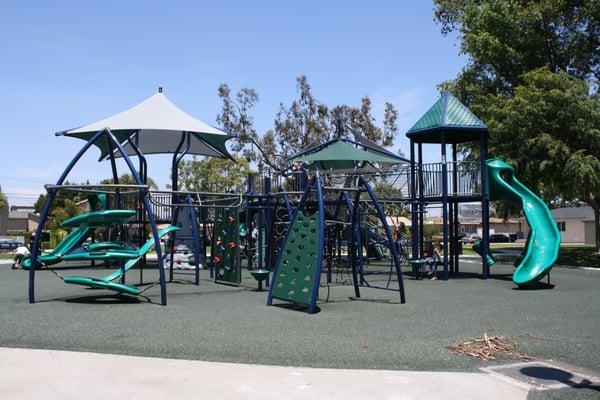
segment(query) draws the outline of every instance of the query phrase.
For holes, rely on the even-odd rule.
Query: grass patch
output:
[[[594,246],[561,246],[559,257],[557,264],[562,265],[597,268],[600,268],[600,254],[596,252]]]
[[[12,260],[14,258],[14,254],[13,256],[12,252],[0,252],[0,260],[4,260],[8,259]]]

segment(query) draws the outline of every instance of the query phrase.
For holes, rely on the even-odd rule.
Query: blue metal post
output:
[[[316,303],[318,296],[318,291],[320,284],[324,251],[324,242],[325,214],[323,200],[323,190],[318,172],[316,172],[314,182],[316,189],[319,217],[319,226],[318,224],[319,239],[317,255],[317,260],[315,265],[316,269],[316,275],[313,284],[311,301],[308,310],[309,314],[313,314],[316,310]]]
[[[361,192],[358,190],[355,196],[351,211],[351,227],[352,233],[349,242],[349,246],[350,262],[352,271],[354,288],[356,297],[360,299],[360,291],[359,286],[364,283],[363,272],[362,245],[361,240],[358,212]],[[360,283],[359,280],[358,271],[360,271]],[[358,257],[358,263],[356,262]]]
[[[29,269],[29,303],[35,303],[35,271],[37,267],[37,257],[39,250],[43,227],[48,217],[49,211],[57,193],[58,189],[49,190],[45,205],[41,213],[32,248],[31,265]],[[97,132],[80,150],[67,166],[55,185],[62,185],[68,175],[79,160],[85,153],[102,135],[106,131],[104,129]]]
[[[418,223],[419,235],[418,258],[423,258],[424,252],[423,246],[424,232],[424,189],[423,168],[423,164],[422,143],[418,142],[418,197],[419,201],[418,210],[419,212],[418,217],[419,225]],[[415,248],[415,252],[417,251]]]
[[[375,194],[368,183],[361,176],[360,181],[365,188],[372,200],[377,211],[379,218],[383,225],[385,230],[388,243],[392,253],[393,261],[395,265],[399,287],[401,304],[406,302],[402,273],[401,267],[398,255],[398,252],[394,243],[392,235],[388,224],[386,218],[385,214]]]
[[[410,192],[411,214],[412,223],[411,232],[411,244],[412,250],[411,259],[418,259],[419,228],[418,219],[417,192],[415,175],[415,159],[414,142],[412,138],[410,141],[410,160],[411,164],[410,173]]]
[[[139,190],[144,194],[143,199],[144,203],[150,222],[154,240],[155,250],[158,258],[159,276],[159,282],[161,289],[161,305],[166,306],[167,304],[167,295],[163,261],[162,256],[162,252],[160,246],[160,238],[158,234],[158,231],[154,214],[152,210],[152,207],[148,199],[148,191],[146,187]],[[142,181],[131,160],[120,144],[109,129],[106,129],[106,134],[110,136],[111,139],[121,154],[129,169],[137,185],[143,185]]]
[[[441,131],[441,147],[442,169],[442,190],[443,230],[443,240],[444,252],[443,261],[444,273],[443,278],[446,282],[448,279],[448,255],[449,251],[448,240],[448,181],[447,167],[446,146],[446,131]]]
[[[194,207],[192,207],[193,203],[190,195],[188,193],[187,198],[187,204],[191,207],[188,207],[188,214],[191,226],[192,233],[194,244],[194,255],[195,263],[194,261],[195,269],[195,285],[199,285],[200,277],[200,268],[199,264],[200,252],[199,234],[198,230],[196,213]]]
[[[488,279],[489,275],[489,267],[487,263],[487,258],[489,246],[489,201],[487,184],[487,168],[486,164],[487,152],[487,131],[482,131],[480,138],[481,171],[481,181],[482,227],[482,244],[481,248],[482,260],[482,274],[483,279]]]

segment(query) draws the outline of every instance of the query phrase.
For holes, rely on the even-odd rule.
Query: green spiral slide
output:
[[[527,243],[519,258],[519,262],[513,276],[513,282],[520,287],[525,287],[542,279],[550,270],[558,258],[560,243],[560,233],[547,205],[538,197],[514,177],[514,171],[512,167],[500,159],[486,159],[488,183],[488,191],[490,200],[505,200],[522,209],[531,231]]]

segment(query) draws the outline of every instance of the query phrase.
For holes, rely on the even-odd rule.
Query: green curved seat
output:
[[[98,251],[115,250],[134,250],[135,248],[131,244],[124,242],[112,242],[109,241],[105,242],[95,242],[84,246],[84,250],[92,252]]]
[[[270,273],[270,271],[268,270],[264,270],[260,269],[258,270],[254,270],[250,271],[250,273],[257,281],[261,281],[268,278]]]
[[[254,270],[250,271],[250,273],[255,279],[258,283],[258,290],[261,291],[263,290],[262,283],[264,280],[268,280],[269,276],[270,274],[270,270],[258,269],[260,270]]]
[[[75,216],[64,221],[61,225],[63,227],[72,227],[84,225],[90,227],[103,227],[122,224],[125,223],[134,218],[137,213],[137,210],[101,210],[99,211],[92,211]]]
[[[61,262],[65,254],[71,251],[82,244],[92,233],[94,229],[89,227],[82,227],[75,229],[64,238],[50,253],[38,256],[36,264],[40,267],[46,265],[52,265]],[[31,259],[30,256],[22,261],[20,265],[24,269],[28,269],[31,265]]]
[[[65,255],[62,260],[69,261],[116,261],[129,260],[134,259],[139,257],[139,250],[127,250],[123,249],[121,250],[93,251],[89,252],[79,252]]]
[[[65,277],[64,280],[65,283],[74,284],[100,289],[106,289],[133,295],[138,295],[141,293],[139,288],[128,285],[111,282],[123,276],[123,274],[133,267],[140,259],[154,247],[154,238],[150,238],[142,247],[136,251],[127,251],[135,254],[135,257],[128,260],[122,268],[117,269],[109,275],[99,278],[77,276]],[[174,226],[169,226],[158,233],[159,239],[171,232],[181,230],[181,228]],[[126,253],[122,250],[120,251],[112,251],[106,252],[114,255],[117,253]],[[123,260],[120,258],[106,258],[106,260]],[[81,254],[95,254],[93,253],[78,253]],[[97,254],[103,253],[101,252],[94,252]]]
[[[72,276],[63,278],[65,283],[80,285],[91,287],[97,289],[107,289],[122,293],[133,295],[139,295],[141,291],[136,287],[129,285],[106,281],[101,278],[95,278],[80,276]]]

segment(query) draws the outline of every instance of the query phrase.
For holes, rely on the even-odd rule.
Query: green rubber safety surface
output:
[[[318,229],[319,213],[317,212],[307,217],[300,211],[297,215],[292,225],[289,237],[282,250],[282,254],[273,283],[272,294],[273,298],[288,301],[299,304],[310,305],[312,297],[318,294],[313,292],[314,283],[317,278],[317,257],[320,238]]]
[[[239,252],[239,221],[237,208],[222,208],[216,210],[215,221],[215,237],[213,245],[212,258],[215,270],[215,281],[219,283],[233,284],[239,285],[241,281],[241,268]]]

